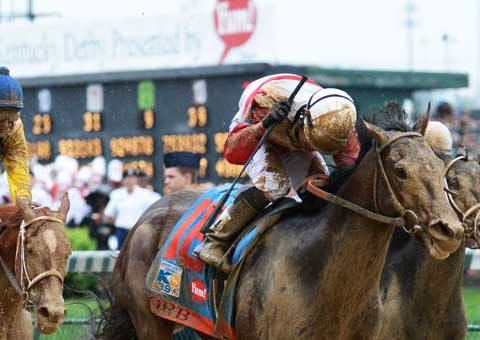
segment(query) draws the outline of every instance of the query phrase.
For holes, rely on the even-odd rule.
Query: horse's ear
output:
[[[363,124],[368,134],[377,141],[378,144],[381,145],[386,142],[388,141],[389,137],[387,133],[381,128],[364,120],[363,119]]]
[[[33,211],[30,207],[27,201],[21,198],[17,195],[16,196],[16,205],[20,210],[22,213],[24,217],[24,220],[29,220],[35,217],[35,215]]]
[[[420,117],[416,122],[414,126],[413,130],[420,133],[420,134],[424,135],[428,125],[430,113],[430,102],[428,105],[427,111],[423,114]]]
[[[66,221],[66,217],[70,208],[70,203],[69,199],[68,194],[67,192],[64,192],[62,196],[61,203],[59,210],[59,212],[60,216],[63,221]]]

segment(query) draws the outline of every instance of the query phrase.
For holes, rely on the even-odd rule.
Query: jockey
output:
[[[0,67],[0,153],[6,169],[11,197],[15,203],[16,196],[31,201],[31,187],[29,171],[29,161],[27,149],[27,145],[24,132],[23,124],[20,118],[20,110],[24,108],[23,101],[23,92],[21,87],[17,81],[9,75],[9,70],[5,67]]]
[[[448,155],[452,153],[453,147],[453,139],[452,135],[450,131],[446,125],[440,122],[436,121],[430,121],[427,126],[427,128],[424,136],[425,140],[434,150]]]
[[[347,169],[353,167],[360,148],[355,128],[356,116],[356,109],[352,99],[346,92],[331,88],[324,89],[312,81],[305,83],[291,105],[286,101],[302,77],[292,74],[277,74],[259,79],[249,84],[244,91],[239,102],[239,110],[232,121],[224,149],[224,156],[232,164],[244,164],[250,156],[268,127],[277,124],[267,142],[260,147],[246,170],[254,186],[245,190],[238,195],[231,207],[223,212],[207,234],[204,242],[196,248],[195,252],[201,260],[228,273],[231,267],[223,258],[230,239],[257,216],[269,203],[287,198],[301,201],[296,191],[303,180],[310,175],[322,173],[328,174],[328,169],[320,153],[333,155],[337,169]]]

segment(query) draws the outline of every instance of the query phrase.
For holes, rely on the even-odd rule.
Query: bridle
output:
[[[445,183],[445,189],[447,197],[450,203],[456,212],[462,220],[462,224],[464,225],[465,232],[465,236],[473,240],[475,244],[474,246],[467,245],[469,248],[476,249],[480,248],[480,241],[478,238],[478,230],[480,219],[480,203],[478,203],[469,208],[465,211],[462,210],[455,201],[453,195],[458,194],[448,186],[447,175],[449,171],[453,166],[457,162],[461,160],[468,160],[468,157],[465,155],[457,157],[452,160],[446,165],[444,173]],[[467,223],[467,219],[471,217],[476,211],[476,214],[473,220],[473,226]]]
[[[19,281],[7,266],[2,258],[0,256],[0,262],[10,282],[13,287],[21,297],[23,308],[30,310],[37,305],[30,297],[30,292],[33,287],[45,278],[51,277],[55,277],[59,279],[63,288],[63,275],[57,270],[53,268],[50,269],[37,275],[32,279],[27,267],[27,260],[25,252],[25,247],[26,239],[25,232],[27,228],[37,221],[50,221],[62,224],[63,227],[65,223],[61,220],[52,216],[38,216],[26,221],[22,221],[16,243],[15,268],[15,272],[19,267]]]
[[[424,230],[418,223],[417,215],[411,210],[405,209],[397,197],[386,172],[381,157],[382,152],[389,146],[400,139],[405,138],[424,137],[420,133],[414,132],[397,133],[386,142],[379,147],[374,141],[373,149],[376,159],[374,174],[373,196],[376,212],[373,212],[358,205],[323,190],[320,187],[325,185],[328,176],[317,179],[309,180],[307,186],[307,190],[314,195],[332,203],[353,211],[358,214],[373,220],[383,223],[393,225],[397,227],[401,227],[410,234],[415,234]],[[391,217],[383,215],[379,213],[377,198],[377,183],[380,176],[382,177],[385,182],[395,210],[400,214],[400,217]],[[380,175],[377,173],[380,168]]]

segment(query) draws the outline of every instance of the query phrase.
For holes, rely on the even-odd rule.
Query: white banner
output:
[[[0,25],[0,64],[9,67],[12,75],[19,78],[119,71],[124,71],[214,65],[222,63],[234,63],[268,61],[272,60],[273,42],[273,18],[271,5],[266,4],[259,6],[252,0],[215,0],[210,9],[155,17],[146,17],[139,19],[116,19],[103,22],[59,23],[38,23],[19,25]]]

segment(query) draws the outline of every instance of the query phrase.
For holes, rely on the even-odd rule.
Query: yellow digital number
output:
[[[112,157],[116,157],[137,156],[150,156],[154,154],[154,141],[152,136],[136,136],[134,137],[128,137],[124,138],[122,137],[112,138],[109,143]]]
[[[36,156],[39,160],[49,160],[51,157],[51,146],[50,141],[38,141],[40,142],[36,142],[28,143],[28,148],[30,157]]]
[[[223,158],[218,160],[217,161],[215,165],[215,170],[218,176],[223,177],[237,177],[240,172],[243,166],[239,165],[235,165],[228,162],[224,159]],[[243,172],[242,177],[246,176],[245,172],[244,174]]]
[[[226,140],[228,136],[228,132],[224,132],[226,133],[217,133],[214,135],[215,145],[215,149],[217,153],[223,153]]]
[[[208,162],[207,158],[201,158],[199,165],[199,167],[198,174],[199,178],[205,178],[207,174]]]
[[[162,136],[163,145],[163,149],[164,153],[173,152],[180,152],[184,151],[205,154],[207,151],[206,145],[207,141],[207,135],[203,133],[199,134],[185,135],[166,135]]]
[[[88,112],[84,113],[83,118],[84,123],[83,130],[86,132],[96,132],[101,131],[102,128],[101,123],[101,114],[98,112]]]
[[[154,111],[150,109],[148,109],[144,111],[144,125],[145,129],[152,129],[154,125]]]
[[[35,114],[33,118],[33,126],[32,133],[35,135],[40,135],[44,134],[45,135],[50,133],[52,128],[51,119],[49,114]]]
[[[60,140],[58,143],[58,147],[59,153],[63,155],[67,155],[76,158],[90,158],[102,155],[103,154],[101,141],[98,137],[93,139],[70,139]]]
[[[207,110],[205,106],[200,106],[197,108],[197,112],[198,126],[200,127],[204,127],[206,126],[208,121],[208,117]]]
[[[190,107],[187,112],[188,116],[188,123],[187,123],[190,128],[193,128],[197,126],[198,119],[197,118],[197,112],[195,107]]]
[[[206,107],[202,105],[203,106],[196,107],[190,106],[187,112],[188,117],[188,121],[187,123],[190,128],[199,127],[204,127],[207,125],[208,119],[208,113]]]

